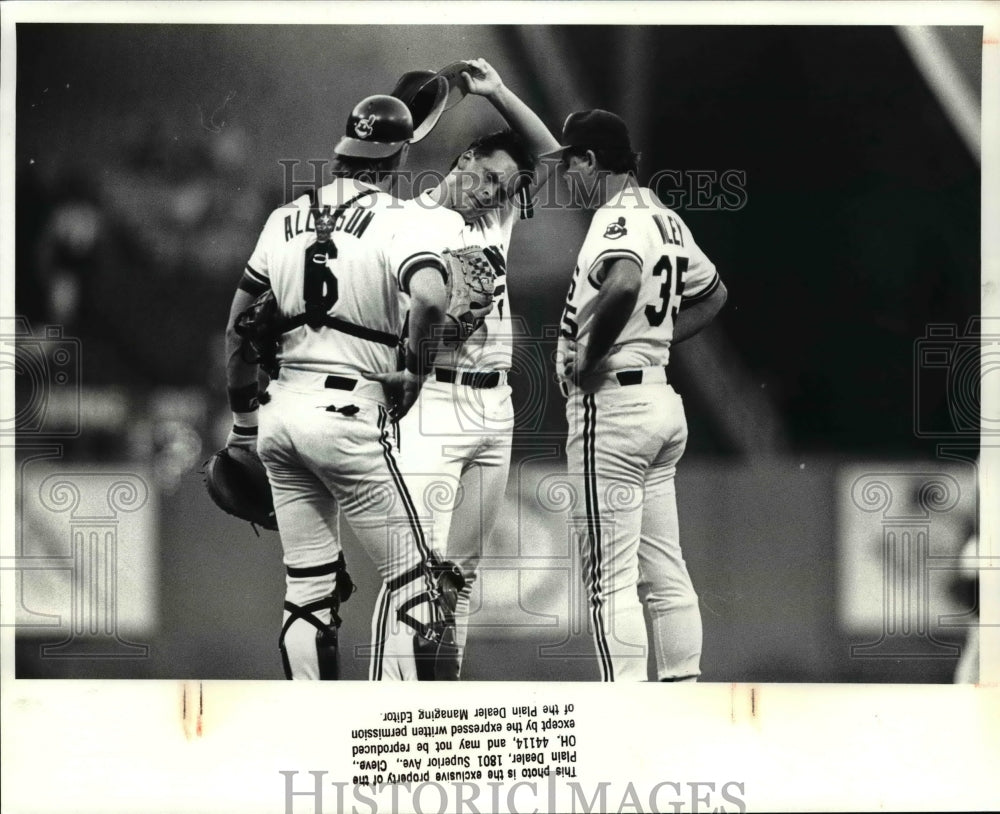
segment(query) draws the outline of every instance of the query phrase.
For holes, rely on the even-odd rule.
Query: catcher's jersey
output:
[[[512,354],[512,318],[507,297],[506,263],[513,227],[519,212],[516,203],[510,202],[503,208],[491,211],[467,224],[459,215],[459,225],[450,242],[441,248],[459,249],[474,246],[481,247],[494,268],[494,308],[485,318],[484,324],[456,349],[439,353],[435,365],[482,370],[510,370]],[[428,192],[424,192],[415,202],[419,208],[439,207]]]
[[[599,372],[664,365],[668,363],[674,325],[679,310],[710,295],[719,286],[719,278],[714,265],[697,246],[688,228],[678,214],[664,205],[649,188],[628,185],[622,193],[595,211],[586,237],[580,251],[562,316],[559,344],[561,352],[587,345],[596,301],[602,284],[607,261],[622,258],[634,260],[642,270],[640,290],[634,311],[609,352],[594,371]]]
[[[320,213],[329,206],[335,216],[331,238],[333,248],[317,254],[317,241],[311,197],[306,194],[272,212],[245,269],[243,287],[255,294],[271,287],[282,315],[292,317],[305,313],[307,304],[323,306],[329,315],[362,328],[398,338],[409,306],[408,283],[411,274],[429,261],[440,261],[440,252],[463,223],[461,216],[447,209],[417,210],[371,185],[349,179],[338,179],[317,191],[317,203]],[[282,335],[277,360],[283,366],[319,372],[355,374],[362,371],[389,371],[397,368],[397,348],[333,328],[302,325]],[[338,207],[347,205],[338,215]]]

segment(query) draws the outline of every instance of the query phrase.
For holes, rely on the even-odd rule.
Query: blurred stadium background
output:
[[[283,161],[298,161],[296,180],[311,178],[309,160],[326,160],[355,100],[389,90],[401,72],[483,55],[557,133],[567,112],[592,105],[614,110],[630,121],[644,179],[661,169],[681,174],[669,193],[729,286],[729,304],[712,328],[674,351],[674,377],[687,405],[691,439],[677,476],[683,546],[702,600],[705,628],[704,681],[948,682],[977,604],[974,580],[961,579],[957,554],[975,528],[979,369],[980,189],[978,126],[982,28],[800,27],[259,26],[18,24],[17,34],[16,159],[16,315],[4,323],[5,358],[17,373],[18,677],[281,678],[276,642],[283,584],[278,538],[221,515],[205,497],[198,469],[228,429],[221,346],[230,297],[267,213],[287,197]],[[556,324],[587,217],[568,209],[545,209],[516,231],[510,257],[512,307],[525,326],[513,388],[520,419],[506,514],[484,572],[466,674],[471,679],[581,680],[595,677],[563,515],[545,500],[545,483],[561,468],[562,402],[547,372],[546,327]],[[445,115],[434,134],[411,151],[410,167],[444,170],[470,139],[501,124],[488,102],[472,97]],[[344,609],[345,674],[361,678],[375,575],[347,539],[359,592]],[[725,171],[741,173],[743,196],[720,196]],[[896,503],[880,507],[867,480],[888,484]],[[82,490],[71,507],[56,487],[62,478]],[[976,361],[964,380],[954,374],[972,353]],[[128,493],[110,509],[114,488]]]

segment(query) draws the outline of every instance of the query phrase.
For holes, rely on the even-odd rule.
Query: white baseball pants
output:
[[[568,437],[568,472],[576,493],[570,519],[580,539],[588,615],[595,641],[602,681],[646,680],[648,646],[652,646],[658,680],[693,679],[700,674],[702,627],[698,601],[681,551],[674,481],[675,469],[686,445],[687,427],[681,398],[666,381],[662,367],[645,369],[647,383],[623,385],[609,373],[594,392],[572,391],[567,401]],[[652,640],[647,644],[642,602],[651,617]]]

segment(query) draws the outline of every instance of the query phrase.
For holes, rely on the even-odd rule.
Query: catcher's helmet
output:
[[[365,158],[385,158],[397,153],[413,136],[413,119],[407,106],[399,99],[386,95],[373,95],[364,99],[355,106],[347,120],[346,133],[335,146],[335,153],[343,156]]]

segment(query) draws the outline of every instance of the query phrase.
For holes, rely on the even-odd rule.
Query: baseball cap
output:
[[[599,108],[571,113],[563,124],[561,147],[544,155],[548,156],[557,155],[570,148],[599,149],[632,151],[628,128],[624,121],[614,113]]]
[[[418,142],[429,134],[443,113],[458,104],[467,93],[465,86],[461,78],[463,71],[475,73],[477,69],[465,61],[456,61],[437,71],[425,70],[416,70],[405,73],[401,76],[391,94],[405,103],[411,112],[414,124],[414,135],[410,143]]]
[[[461,79],[462,72],[477,73],[477,69],[465,61],[457,61],[446,66],[438,71],[437,75],[445,79],[448,84],[449,92],[445,106],[445,110],[449,110],[460,102],[467,92],[464,84]]]
[[[355,106],[348,118],[345,135],[334,148],[335,153],[342,156],[366,158],[384,158],[394,154],[413,137],[413,122],[411,113],[402,101],[392,96],[384,95],[374,95],[365,98]]]
[[[414,126],[414,133],[410,143],[417,143],[429,134],[446,108],[449,95],[449,84],[446,78],[430,70],[415,70],[403,74],[390,94],[405,103],[410,111]]]

